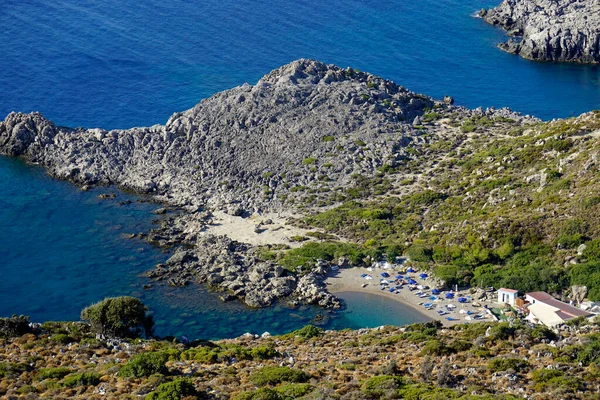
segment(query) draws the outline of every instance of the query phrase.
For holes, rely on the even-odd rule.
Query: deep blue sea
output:
[[[124,128],[164,123],[172,113],[186,109],[211,94],[247,82],[254,83],[268,71],[299,58],[312,58],[375,73],[416,91],[440,98],[446,94],[454,96],[459,105],[507,107],[546,119],[569,116],[600,108],[600,68],[592,66],[548,64],[527,61],[500,51],[495,46],[505,38],[503,33],[472,16],[478,10],[501,0],[425,0],[415,1],[331,0],[250,1],[246,0],[165,1],[81,0],[3,0],[0,9],[0,119],[12,111],[39,111],[59,125],[109,128]],[[155,313],[158,333],[209,338],[230,337],[247,331],[281,333],[303,326],[323,311],[314,308],[249,310],[236,303],[223,304],[213,295],[195,286],[180,290],[157,288],[145,292],[140,287],[148,281],[138,275],[169,256],[141,241],[123,239],[122,234],[150,229],[155,205],[121,193],[117,201],[102,201],[96,197],[107,188],[84,193],[69,183],[50,180],[40,169],[0,156],[0,316],[15,313],[30,315],[34,320],[77,319],[81,308],[106,296],[127,294],[141,297]],[[349,311],[326,317],[325,327],[337,328],[416,322],[420,317],[378,297],[346,293]],[[134,201],[127,206],[118,203],[128,198]]]

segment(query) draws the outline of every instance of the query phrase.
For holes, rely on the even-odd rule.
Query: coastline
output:
[[[488,301],[478,300],[480,307],[474,306],[471,302],[464,304],[459,304],[456,299],[446,300],[441,294],[436,301],[431,301],[429,297],[421,298],[416,295],[415,291],[411,291],[405,286],[396,293],[390,293],[387,289],[381,290],[379,283],[380,273],[387,271],[392,277],[396,274],[402,272],[391,269],[373,268],[370,272],[368,268],[352,267],[330,272],[326,280],[327,290],[336,296],[345,292],[356,292],[374,294],[398,302],[414,311],[430,320],[439,320],[446,327],[464,323],[477,322],[482,320],[466,320],[467,314],[460,311],[469,311],[487,316],[482,321],[491,321],[495,320],[485,313],[484,305],[492,306],[494,303]],[[421,285],[435,287],[434,283],[428,279],[421,279],[417,273],[410,275]],[[452,304],[458,306],[452,311],[447,311],[446,304]],[[432,309],[423,308],[423,304],[429,302],[434,304]],[[374,278],[371,280],[365,280],[360,274],[369,274]],[[443,317],[437,313],[441,308],[448,312]],[[469,296],[464,292],[459,291],[455,297],[457,298],[462,295]],[[361,286],[367,282],[366,288]],[[427,289],[424,293],[431,293]],[[454,320],[447,320],[448,316]]]

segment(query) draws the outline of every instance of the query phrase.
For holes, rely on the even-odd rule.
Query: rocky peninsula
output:
[[[212,211],[223,211],[233,216],[247,217],[269,211],[278,213],[294,210],[305,213],[337,203],[346,197],[341,192],[355,185],[356,176],[374,177],[384,168],[392,169],[411,158],[407,146],[426,144],[422,116],[434,107],[467,118],[475,112],[417,94],[384,79],[349,68],[345,69],[310,60],[299,60],[267,74],[254,86],[247,84],[215,95],[187,111],[173,115],[164,126],[107,131],[100,129],[74,129],[57,126],[39,114],[11,113],[0,125],[0,154],[24,157],[29,162],[42,164],[53,177],[69,180],[82,186],[114,184],[124,189],[153,195],[157,200],[180,211],[166,219],[162,226],[148,235],[148,240],[163,246],[184,245],[168,261],[147,274],[151,279],[179,287],[193,281],[205,283],[225,293],[223,300],[238,298],[251,307],[270,306],[277,298],[288,298],[293,303],[308,303],[337,308],[340,300],[327,292],[324,282],[329,266],[323,265],[300,276],[283,269],[275,261],[262,260],[256,245],[234,241],[227,237],[202,234],[213,222]],[[524,119],[516,114],[502,110],[487,113]],[[437,136],[454,135],[452,131],[439,130]],[[256,228],[257,234],[269,228],[268,224]]]
[[[521,291],[546,290],[568,300],[571,285],[589,285],[591,300],[600,299],[600,288],[585,277],[595,274],[596,241],[600,234],[594,211],[600,203],[588,195],[600,187],[595,176],[600,113],[590,112],[574,119],[545,122],[504,109],[468,109],[454,105],[450,96],[440,101],[412,92],[388,80],[350,68],[345,69],[311,60],[298,60],[266,75],[255,85],[248,84],[214,95],[187,111],[173,115],[165,125],[114,131],[59,127],[39,114],[11,113],[0,125],[0,152],[43,165],[51,175],[83,186],[110,185],[151,195],[161,204],[162,224],[155,230],[138,234],[157,245],[175,248],[171,259],[148,272],[148,289],[155,285],[183,286],[196,281],[219,291],[224,302],[237,299],[252,307],[267,307],[279,299],[292,304],[314,304],[329,308],[341,307],[340,301],[329,292],[326,280],[335,270],[352,266],[370,267],[386,259],[391,263],[404,254],[412,267],[437,277],[435,287],[451,286],[512,287]]]
[[[581,63],[600,63],[600,3],[594,0],[567,0],[563,1],[549,0],[504,0],[498,7],[480,12],[480,16],[490,24],[502,27],[512,37],[508,42],[498,45],[501,49],[528,59],[543,61],[574,62]]]

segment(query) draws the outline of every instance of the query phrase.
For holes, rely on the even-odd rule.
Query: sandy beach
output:
[[[203,234],[221,235],[225,235],[234,240],[258,246],[263,245],[285,244],[291,247],[298,247],[303,244],[290,239],[295,236],[304,236],[308,230],[293,226],[286,223],[287,219],[295,216],[292,214],[284,214],[268,213],[247,218],[229,215],[221,211],[215,211],[213,222]],[[260,230],[257,232],[257,226]]]
[[[399,274],[404,277],[408,276],[415,280],[417,284],[426,287],[434,287],[433,281],[420,278],[419,273],[402,274],[404,267],[397,270],[380,268],[348,268],[332,271],[327,279],[328,288],[331,293],[356,292],[365,292],[382,296],[391,300],[400,302],[432,320],[440,320],[444,326],[451,326],[457,324],[482,321],[495,321],[494,317],[485,310],[484,306],[499,306],[493,302],[479,300],[474,302],[470,300],[469,292],[464,291],[455,292],[454,299],[445,299],[447,291],[443,291],[432,300],[431,288],[420,290],[427,297],[418,297],[419,288],[411,291],[406,284],[394,292],[390,292],[389,287],[396,286],[393,282],[383,286],[385,290],[381,290],[380,279],[394,281],[394,277]],[[468,299],[468,303],[460,303],[456,300],[463,295]],[[382,278],[381,273],[389,273],[390,278]],[[483,319],[475,319],[474,315],[481,315]],[[432,304],[428,309],[423,305],[427,303]],[[453,310],[448,308],[447,304],[455,306]],[[438,310],[443,310],[446,314],[440,315]],[[363,274],[373,277],[366,280]]]

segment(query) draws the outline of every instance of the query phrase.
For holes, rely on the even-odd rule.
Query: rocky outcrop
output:
[[[179,205],[207,205],[237,214],[265,209],[282,209],[281,199],[295,194],[289,188],[309,185],[324,174],[338,186],[346,184],[353,173],[371,173],[386,163],[395,163],[405,155],[403,149],[417,133],[407,123],[435,104],[431,98],[413,93],[391,82],[366,73],[330,66],[315,61],[300,60],[280,68],[265,76],[254,86],[247,84],[215,95],[187,111],[173,115],[164,126],[107,131],[100,129],[73,129],[58,127],[38,113],[28,114],[12,113],[0,125],[0,153],[24,157],[33,162],[43,164],[53,176],[84,184],[114,184],[140,192],[162,195],[166,201]],[[336,148],[344,148],[343,154],[336,154]],[[391,132],[400,132],[392,138],[386,135]],[[357,145],[358,138],[369,147]]]
[[[600,63],[600,3],[594,0],[505,0],[498,7],[488,10],[481,10],[480,15],[488,23],[502,27],[514,38],[498,46],[503,50],[532,60],[588,63]]]
[[[221,299],[228,300],[237,298],[250,307],[258,308],[270,306],[278,299],[285,299],[292,303],[313,304],[328,308],[341,308],[339,299],[327,292],[324,282],[327,270],[323,268],[301,277],[290,273],[275,263],[262,261],[259,256],[256,248],[242,243],[236,242],[224,236],[215,236],[209,235],[201,238],[193,249],[179,248],[165,264],[158,265],[154,270],[148,272],[147,276],[157,281],[164,281],[173,286],[182,286],[194,281],[206,284],[218,291],[228,293]]]

